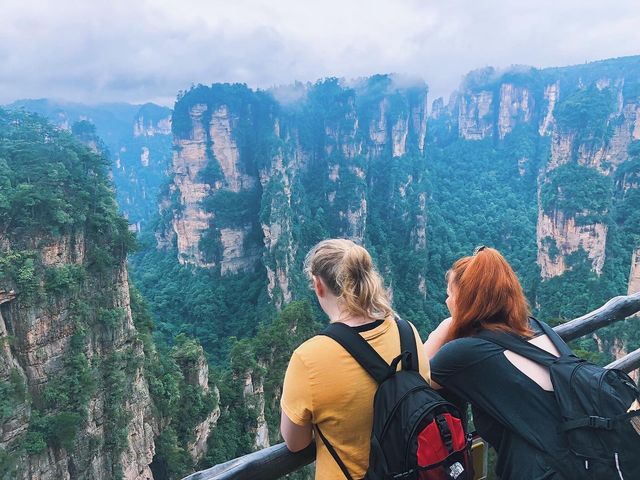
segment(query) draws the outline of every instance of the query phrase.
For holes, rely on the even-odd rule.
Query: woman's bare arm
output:
[[[424,348],[428,358],[432,358],[444,344],[448,336],[450,326],[452,321],[451,317],[446,318],[448,319],[443,320],[437,328],[430,333],[427,339],[424,344]]]
[[[298,425],[289,419],[289,418],[283,411],[281,414],[281,420],[280,431],[288,449],[292,452],[296,452],[302,450],[311,443],[313,436],[312,434],[313,430],[312,423],[302,426]]]
[[[429,359],[433,358],[444,344],[448,336],[450,324],[452,320],[450,316],[440,323],[438,327],[431,332],[424,344],[424,348],[427,356]],[[437,390],[443,388],[436,382],[432,378],[430,382],[432,388],[437,389]]]

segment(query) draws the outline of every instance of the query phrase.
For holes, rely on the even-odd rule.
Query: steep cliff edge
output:
[[[4,333],[0,372],[15,385],[20,384],[21,394],[1,421],[0,445],[6,470],[12,472],[13,478],[35,479],[82,478],[151,478],[149,467],[154,451],[153,422],[148,386],[142,374],[143,349],[132,320],[125,256],[132,243],[125,220],[118,215],[112,193],[108,188],[102,158],[40,120],[23,115],[9,115],[0,112],[3,187],[1,289],[12,293],[0,307],[0,330]]]
[[[425,149],[427,109],[426,86],[397,87],[395,77],[380,75],[349,84],[330,79],[304,87],[304,95],[294,104],[281,104],[269,93],[252,91],[241,85],[198,86],[184,94],[176,104],[173,121],[174,145],[172,180],[163,203],[164,221],[157,236],[161,248],[175,248],[179,263],[212,269],[224,277],[264,269],[268,294],[278,308],[291,300],[304,283],[296,266],[313,241],[321,239],[323,231],[365,242],[380,232],[368,233],[370,226],[389,228],[377,220],[386,217],[401,203],[405,206],[417,203],[413,216],[424,219],[426,199],[424,173],[419,166]],[[407,232],[403,242],[415,239],[417,252],[426,250],[426,231],[423,220],[413,234]],[[389,208],[382,207],[382,199],[371,200],[373,190],[383,193]],[[393,173],[390,177],[382,171],[393,166]],[[372,219],[372,204],[376,209]]]
[[[22,114],[9,114],[0,110],[0,323],[0,477],[15,479],[153,479],[152,463],[157,452],[156,437],[162,434],[171,418],[162,403],[168,401],[182,409],[193,395],[206,399],[215,397],[209,393],[206,368],[198,366],[199,380],[185,381],[182,395],[177,397],[166,390],[168,378],[181,376],[178,365],[173,370],[162,365],[150,335],[151,322],[140,317],[139,296],[129,285],[125,256],[135,243],[125,219],[118,213],[105,164],[105,158],[38,117]],[[191,466],[204,452],[203,441],[215,420],[213,403],[208,400],[185,427],[185,440],[194,437]],[[92,145],[99,145],[97,139],[82,138]]]
[[[433,127],[437,136],[448,141],[444,130],[451,132],[456,124],[459,138],[472,141],[493,140],[494,144],[525,151],[527,142],[535,147],[535,159],[528,155],[518,155],[518,165],[521,176],[532,171],[537,185],[537,260],[542,280],[559,277],[586,258],[592,272],[601,276],[607,262],[611,222],[620,209],[620,189],[636,188],[631,180],[618,179],[619,173],[626,171],[633,159],[632,146],[638,139],[638,107],[640,100],[636,75],[640,69],[639,57],[627,57],[578,66],[538,70],[528,67],[516,67],[499,72],[491,68],[471,72],[445,108],[443,101],[434,108]]]

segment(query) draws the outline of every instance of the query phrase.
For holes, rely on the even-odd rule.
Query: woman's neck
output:
[[[366,316],[360,316],[350,315],[344,312],[339,311],[333,316],[329,315],[330,321],[331,323],[340,322],[352,327],[355,327],[367,324],[376,321],[376,319]]]

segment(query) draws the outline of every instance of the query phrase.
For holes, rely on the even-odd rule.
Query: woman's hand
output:
[[[444,344],[448,336],[450,326],[452,321],[452,317],[448,317],[440,323],[438,327],[430,333],[424,345],[425,352],[428,358],[432,358]]]

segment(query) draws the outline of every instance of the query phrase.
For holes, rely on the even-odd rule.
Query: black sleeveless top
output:
[[[555,430],[561,419],[553,392],[546,391],[523,373],[506,358],[502,347],[483,339],[472,337],[467,337],[451,341],[444,345],[431,361],[431,376],[436,382],[455,395],[469,402],[472,406],[475,426],[478,432],[498,453],[496,472],[503,480],[520,479],[542,480],[561,477],[547,464],[543,448],[552,452],[566,451],[563,440]],[[539,336],[540,330],[532,321],[531,327]]]

